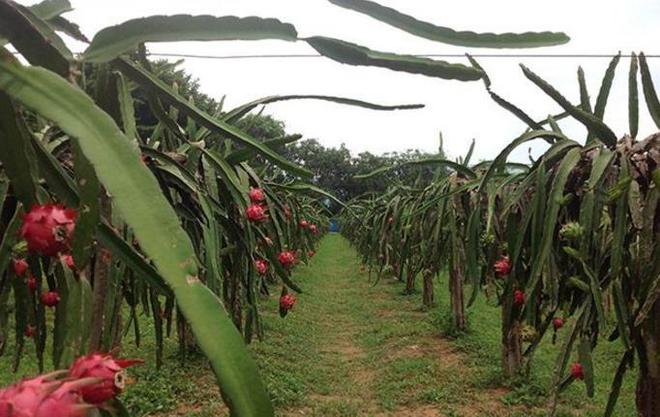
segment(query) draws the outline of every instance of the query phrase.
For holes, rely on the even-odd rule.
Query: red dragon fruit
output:
[[[318,228],[316,224],[311,224],[309,227],[310,232],[314,234],[318,234]]]
[[[89,378],[71,381],[58,381],[53,379],[62,373],[57,372],[52,374],[45,375],[19,382],[0,391],[0,417],[85,417],[92,406],[83,402],[80,394],[80,390],[96,381]]]
[[[255,262],[255,266],[258,274],[262,276],[267,274],[269,267],[269,262],[263,259],[257,259]]]
[[[281,317],[284,317],[293,307],[296,302],[296,297],[291,294],[285,293],[281,295],[279,302],[279,312]]]
[[[249,221],[257,223],[261,223],[267,221],[268,217],[266,213],[266,209],[262,206],[257,204],[254,204],[247,207],[246,215]]]
[[[294,252],[290,251],[284,251],[279,254],[278,259],[278,260],[283,267],[288,270],[289,269],[296,263],[296,256]]]
[[[17,258],[19,259],[13,259],[12,261],[12,265],[14,273],[18,276],[23,276],[27,270],[29,266],[26,260],[22,258]]]
[[[523,291],[521,290],[515,290],[514,293],[514,305],[518,306],[518,307],[522,306],[525,302],[525,295]]]
[[[24,336],[28,338],[31,338],[35,336],[36,334],[36,327],[28,324],[24,330]]]
[[[58,292],[54,291],[50,291],[42,294],[41,293],[40,299],[41,303],[46,306],[51,308],[56,306],[60,301],[60,296]]]
[[[308,250],[307,256],[310,258],[314,257],[316,253],[315,251],[311,250],[309,252]]]
[[[26,282],[28,287],[31,292],[35,292],[37,288],[37,281],[35,277],[30,273],[29,272],[28,278]]]
[[[582,364],[577,362],[576,362],[571,365],[570,373],[572,377],[578,380],[583,380],[584,378],[584,368]]]
[[[497,276],[502,277],[509,275],[511,268],[510,260],[508,256],[504,256],[494,263],[494,269],[497,275]]]
[[[265,195],[264,191],[260,188],[251,188],[248,195],[252,203],[257,204],[261,203],[266,200],[265,199]]]
[[[309,226],[309,222],[308,221],[303,219],[304,220],[300,220],[299,224],[300,228],[305,229]]]
[[[554,319],[553,317],[552,323],[555,331],[561,329],[564,325],[564,321],[563,319],[559,317],[555,317]]]
[[[21,237],[27,242],[28,250],[32,251],[44,256],[56,256],[58,253],[68,251],[71,245],[71,239],[73,234],[77,214],[74,209],[68,209],[61,205],[51,204],[34,206],[29,212],[25,214],[20,232]]]
[[[84,400],[90,404],[99,405],[109,400],[113,399],[122,392],[125,384],[125,375],[123,369],[142,362],[138,360],[128,360],[116,359],[108,354],[94,353],[79,358],[73,363],[69,371],[69,376],[75,378],[97,378],[100,382],[82,387],[80,391]]]

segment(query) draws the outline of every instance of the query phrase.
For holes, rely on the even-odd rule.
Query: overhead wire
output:
[[[257,54],[235,55],[217,55],[195,54],[169,53],[149,52],[148,55],[162,57],[202,59],[216,59],[221,60],[244,59],[285,59],[308,58],[320,58],[324,56],[320,54]],[[610,54],[590,54],[586,53],[570,54],[523,54],[519,53],[503,54],[478,54],[469,54],[473,57],[478,58],[582,58],[597,59],[612,58],[616,55]],[[411,55],[417,57],[442,58],[465,58],[466,54],[450,53],[427,53]],[[645,58],[660,58],[660,54],[645,54]],[[632,54],[621,54],[621,57],[632,57]]]
[[[147,54],[151,56],[162,57],[200,59],[231,60],[250,59],[287,59],[310,58],[321,58],[325,56],[318,54],[255,54],[233,55],[219,55],[157,52],[148,52]],[[534,58],[547,59],[551,58],[566,59],[610,59],[614,57],[614,54],[581,53],[569,54],[544,54],[522,53],[476,53],[469,55],[475,58]],[[417,57],[440,58],[465,58],[467,54],[455,53],[424,53],[420,54],[412,54],[411,56]],[[645,58],[660,58],[660,54],[645,54]],[[621,58],[630,58],[633,54],[621,54]],[[82,55],[82,51],[75,54]],[[18,54],[14,50],[12,54]]]

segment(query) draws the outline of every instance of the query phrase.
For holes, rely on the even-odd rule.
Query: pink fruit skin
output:
[[[81,384],[77,381],[64,382],[60,381],[51,381],[49,374],[17,383],[0,391],[0,417],[82,417],[86,415],[90,407],[82,402],[79,391]]]
[[[279,254],[278,259],[281,265],[286,269],[287,269],[291,268],[296,261],[296,257],[294,253],[290,251],[284,251]]]
[[[524,292],[520,290],[516,290],[514,293],[514,304],[517,306],[522,306],[525,302],[525,296]]]
[[[27,285],[29,289],[31,292],[35,292],[37,288],[37,281],[35,277],[30,274],[27,280]]]
[[[290,311],[296,302],[296,298],[294,295],[290,294],[286,294],[282,296],[281,296],[279,304],[280,304],[280,308],[286,311]]]
[[[510,260],[508,256],[504,256],[497,261],[496,261],[494,265],[494,269],[496,273],[499,277],[503,277],[509,275],[509,274],[511,270]]]
[[[59,303],[60,299],[60,297],[58,293],[54,291],[48,291],[50,292],[43,293],[40,298],[41,303],[48,307],[54,307]]]
[[[259,203],[263,202],[265,199],[265,194],[261,188],[251,188],[249,192],[249,197],[252,203],[258,204]]]
[[[27,270],[29,266],[25,259],[20,258],[18,259],[14,259],[12,260],[12,264],[14,272],[17,276],[23,276]]]
[[[255,266],[257,271],[259,275],[265,275],[268,271],[269,266],[267,261],[263,259],[259,259],[255,261]]]
[[[246,213],[247,219],[253,222],[265,222],[268,218],[266,211],[262,206],[255,204],[248,206]]]
[[[69,371],[69,376],[76,378],[99,378],[100,382],[82,387],[81,392],[83,399],[90,404],[99,405],[114,398],[121,393],[124,387],[124,376],[123,369],[141,362],[137,360],[124,360],[116,359],[107,354],[94,353],[89,355],[78,358],[72,365]]]
[[[77,214],[74,209],[68,209],[63,206],[54,204],[35,205],[29,212],[25,214],[20,232],[21,237],[27,241],[29,251],[37,253],[44,256],[56,256],[58,253],[70,250],[71,239],[75,226],[75,222]]]
[[[555,330],[558,330],[563,327],[564,323],[563,319],[557,317],[553,319],[552,323]]]
[[[582,364],[576,362],[571,365],[571,376],[576,379],[580,380],[584,379],[584,369]]]
[[[306,229],[308,227],[309,223],[305,220],[301,220],[299,224],[302,229]]]

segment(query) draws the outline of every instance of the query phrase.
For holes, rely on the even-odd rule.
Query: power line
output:
[[[324,55],[316,54],[264,54],[242,55],[215,55],[193,54],[163,53],[150,52],[147,55],[162,57],[205,59],[230,60],[235,59],[285,59],[308,58],[322,58]],[[471,54],[472,57],[479,58],[566,58],[611,59],[615,55],[605,54],[590,54],[582,53],[580,54]],[[443,54],[433,53],[428,54],[416,54],[411,56],[419,57],[440,58],[465,58],[465,54],[451,54],[447,53]],[[645,58],[660,58],[660,54],[645,54]],[[622,54],[621,57],[625,58],[633,56],[630,54]]]
[[[216,55],[194,54],[168,53],[148,52],[147,55],[161,57],[201,59],[229,60],[240,59],[285,59],[308,58],[323,58],[324,56],[320,54],[259,54],[237,55]],[[615,55],[608,54],[590,54],[586,53],[570,54],[469,54],[475,58],[547,58],[574,59],[578,58],[597,59],[612,59]],[[453,54],[447,53],[443,54],[433,53],[427,54],[417,54],[409,55],[414,57],[443,58],[465,58],[466,54]],[[645,58],[660,58],[660,54],[645,54]],[[632,54],[621,54],[621,58],[631,58]],[[12,54],[19,56],[20,52],[12,51]],[[83,55],[83,52],[77,52],[73,55]]]

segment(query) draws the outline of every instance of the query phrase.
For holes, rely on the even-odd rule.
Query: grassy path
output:
[[[284,320],[272,320],[268,317],[267,342],[252,346],[261,364],[280,414],[284,416],[338,417],[359,416],[383,417],[388,416],[510,416],[498,398],[504,394],[500,389],[472,389],[474,377],[462,354],[455,350],[447,340],[440,337],[432,315],[419,309],[419,297],[401,296],[399,285],[389,280],[374,287],[365,273],[359,273],[359,265],[354,252],[343,238],[332,234],[324,240],[313,263],[296,271],[296,277],[306,290],[292,314]]]
[[[402,294],[402,284],[391,279],[384,279],[374,286],[366,273],[360,273],[358,259],[346,240],[337,235],[330,235],[323,240],[317,256],[310,266],[298,268],[296,277],[306,290],[292,314],[282,321],[272,313],[265,320],[269,325],[266,342],[252,346],[281,416],[342,417],[356,416],[449,417],[515,417],[548,415],[547,398],[557,347],[545,342],[537,354],[530,377],[520,381],[504,381],[501,376],[499,362],[499,309],[481,298],[470,310],[471,332],[453,340],[441,335],[448,309],[447,282],[436,283],[437,307],[430,311],[421,310],[419,294],[408,296]],[[564,395],[557,417],[593,417],[601,415],[609,390],[610,381],[604,378],[597,380],[597,394],[594,400],[587,399],[582,385],[574,383]],[[620,353],[615,346],[597,350],[598,372],[602,375],[612,376]],[[634,415],[634,377],[632,373],[626,379],[616,415]],[[275,311],[274,299],[268,311]]]

